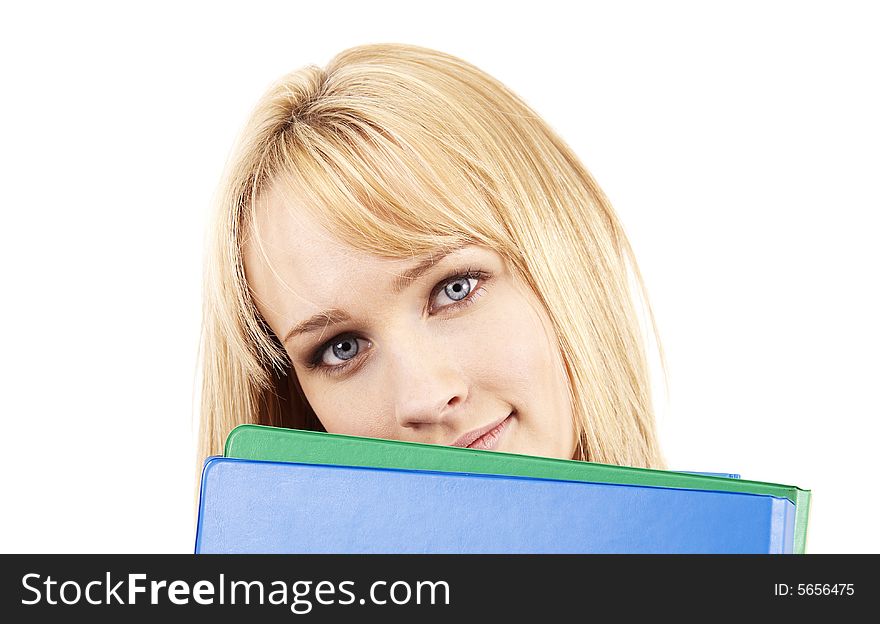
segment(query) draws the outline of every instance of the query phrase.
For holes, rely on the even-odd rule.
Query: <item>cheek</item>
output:
[[[370,372],[363,370],[353,378],[342,381],[314,377],[303,383],[303,390],[311,405],[325,429],[330,433],[381,438],[391,438],[394,431],[392,424],[385,415],[387,411],[383,403],[387,398],[386,394],[379,389],[382,385],[370,382]]]
[[[528,299],[513,293],[505,299],[503,307],[499,306],[499,313],[486,319],[479,328],[474,328],[473,343],[478,346],[468,352],[473,359],[470,369],[479,375],[483,387],[498,392],[502,398],[518,402],[520,409],[540,399],[554,387],[557,374],[556,349],[551,342],[540,313]]]
[[[495,355],[486,361],[492,365],[485,370],[484,386],[519,410],[519,435],[517,452],[535,455],[568,459],[572,457],[576,435],[571,409],[569,382],[550,321],[538,302],[523,294],[512,298],[508,308],[510,312],[487,329],[486,336],[494,345],[503,345],[504,349],[490,349]]]

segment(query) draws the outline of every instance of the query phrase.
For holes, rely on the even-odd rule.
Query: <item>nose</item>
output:
[[[468,382],[461,369],[460,364],[444,346],[431,340],[417,344],[408,340],[405,344],[399,343],[389,356],[389,376],[387,388],[392,394],[395,419],[400,426],[410,428],[433,424],[450,424],[462,410],[468,396]]]

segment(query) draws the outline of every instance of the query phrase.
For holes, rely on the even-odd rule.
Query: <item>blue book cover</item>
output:
[[[195,553],[717,553],[791,553],[793,548],[795,508],[789,499],[763,495],[462,473],[271,462],[214,457],[207,459],[203,472]]]

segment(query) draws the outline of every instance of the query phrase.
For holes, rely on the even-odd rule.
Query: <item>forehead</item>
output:
[[[352,304],[349,295],[357,295],[352,290],[354,284],[389,284],[403,269],[412,264],[412,259],[396,259],[382,258],[357,249],[319,223],[299,201],[271,186],[257,203],[249,236],[242,246],[246,277],[259,309],[268,322],[290,320],[332,307]]]

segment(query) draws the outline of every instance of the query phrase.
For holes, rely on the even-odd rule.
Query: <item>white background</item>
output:
[[[361,43],[399,41],[437,48],[464,58],[503,81],[526,100],[569,142],[606,191],[626,228],[644,273],[668,357],[671,396],[658,392],[662,438],[671,469],[738,472],[745,478],[791,484],[814,490],[808,552],[879,552],[876,454],[880,428],[878,317],[880,118],[880,23],[870,3],[827,2],[636,3],[338,2],[326,3],[6,3],[0,15],[0,170],[3,198],[0,411],[2,418],[0,552],[192,552],[193,542],[194,455],[202,240],[208,209],[225,159],[250,109],[272,80],[307,63],[324,64],[339,50]]]

